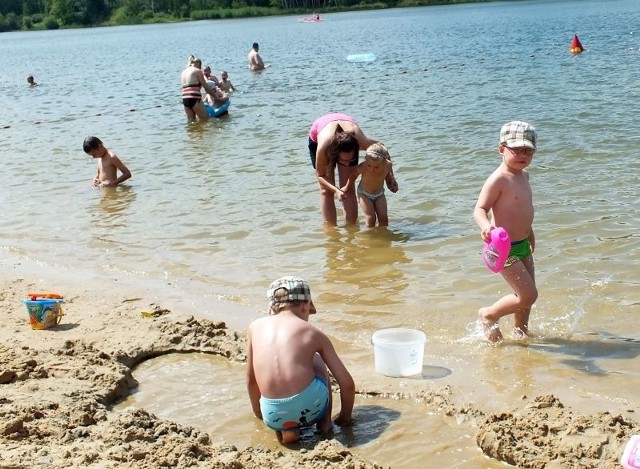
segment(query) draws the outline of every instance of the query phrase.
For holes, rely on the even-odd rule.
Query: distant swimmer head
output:
[[[522,121],[512,121],[503,125],[500,132],[500,139],[499,143],[509,148],[517,148],[526,147],[535,150],[537,149],[537,133],[534,127],[529,123]]]
[[[36,85],[38,83],[36,83],[34,78],[33,75],[28,75],[27,79],[27,83],[32,86]]]

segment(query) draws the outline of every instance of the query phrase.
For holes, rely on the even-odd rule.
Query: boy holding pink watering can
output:
[[[524,121],[513,121],[505,124],[501,128],[498,152],[502,158],[501,164],[489,177],[483,185],[473,212],[474,220],[480,229],[483,240],[487,243],[491,237],[491,231],[497,227],[503,227],[507,232],[511,241],[511,249],[501,274],[514,292],[499,299],[492,305],[478,309],[478,314],[487,339],[492,342],[501,341],[503,337],[498,324],[499,318],[514,313],[514,324],[516,336],[527,337],[530,311],[537,298],[538,293],[535,281],[533,252],[535,248],[535,238],[532,226],[534,212],[531,188],[529,182],[529,173],[526,169],[531,163],[537,147],[537,135],[534,127]]]

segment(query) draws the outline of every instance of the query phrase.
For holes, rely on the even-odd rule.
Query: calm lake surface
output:
[[[3,267],[19,263],[78,282],[89,277],[134,288],[163,306],[224,320],[238,330],[265,312],[267,284],[283,274],[300,275],[309,281],[320,314],[311,319],[331,336],[360,388],[411,391],[450,385],[459,399],[497,410],[516,404],[521,395],[553,394],[579,410],[623,412],[640,405],[640,337],[638,333],[640,236],[639,171],[640,13],[634,0],[504,2],[326,15],[324,23],[301,23],[294,17],[0,34],[0,146],[2,158],[0,257]],[[514,118],[530,121],[539,131],[539,149],[530,168],[536,215],[536,273],[540,296],[530,318],[534,339],[489,347],[474,325],[477,310],[507,292],[506,283],[481,263],[481,239],[471,214],[482,183],[500,162],[496,149],[501,124]],[[344,228],[324,229],[318,207],[318,191],[306,148],[309,125],[319,114],[339,110],[355,116],[367,135],[381,139],[391,150],[400,192],[388,195],[390,229]],[[215,438],[239,445],[273,444],[272,433],[251,418],[241,366],[182,357],[142,365],[136,377],[143,383],[133,400],[162,416],[211,430]],[[494,467],[475,446],[474,430],[416,410],[413,403],[357,400],[356,414],[363,423],[344,442],[380,464],[421,468],[425,460],[450,467]],[[196,54],[218,74],[225,68],[236,88],[228,118],[188,127],[180,100],[179,76],[190,54]],[[422,329],[428,336],[423,380],[399,380],[376,375],[373,364],[372,332],[385,326]],[[81,150],[86,135],[98,135],[133,171],[129,185],[105,191],[90,187],[96,163]],[[198,394],[199,403],[181,404],[153,392],[181,394],[194,378],[218,395]],[[246,69],[246,54],[255,40],[270,68],[256,75]],[[373,52],[378,58],[372,63],[349,63],[346,55]],[[576,57],[567,52],[575,32],[587,50]],[[223,400],[230,410],[223,416],[210,407]],[[42,85],[31,89],[25,85],[29,73]],[[512,318],[500,321],[507,332]]]

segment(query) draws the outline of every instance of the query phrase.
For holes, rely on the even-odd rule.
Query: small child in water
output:
[[[335,421],[337,425],[351,425],[355,394],[355,384],[350,374],[338,356],[329,338],[322,332],[308,322],[309,316],[315,312],[308,284],[301,278],[286,276],[272,282],[267,293],[269,300],[269,316],[253,321],[248,327],[247,370],[247,388],[254,414],[276,433],[278,440],[286,445],[300,440],[300,429],[316,424],[319,433],[328,433],[331,429],[332,396],[328,368],[340,387],[341,409]]]
[[[35,80],[33,76],[34,75],[28,75],[27,80],[27,82],[30,87],[34,87],[38,85],[38,84]]]
[[[233,85],[230,80],[227,72],[222,70],[221,75],[221,79],[218,85],[224,92],[228,93],[231,91],[235,91],[236,88]]]
[[[499,299],[491,306],[480,308],[478,315],[488,340],[492,342],[501,341],[503,337],[498,325],[499,318],[513,313],[516,335],[527,337],[530,311],[538,296],[538,292],[535,281],[533,253],[535,249],[535,238],[532,226],[534,215],[532,192],[529,181],[529,173],[526,169],[531,163],[537,147],[537,134],[535,128],[525,121],[511,121],[501,127],[498,151],[502,159],[500,166],[492,173],[483,185],[473,212],[474,219],[481,231],[481,237],[487,243],[490,239],[490,232],[497,227],[503,227],[507,232],[511,240],[511,249],[504,268],[500,273],[514,292]]]
[[[367,148],[364,161],[357,166],[357,174],[362,176],[357,187],[357,196],[361,207],[365,215],[366,226],[369,228],[376,227],[376,218],[380,226],[388,226],[387,204],[384,186],[385,179],[392,173],[392,162],[387,148],[382,143],[374,143]]]
[[[214,92],[213,94],[209,93],[206,94],[204,100],[208,104],[215,109],[221,106],[229,100],[229,97],[227,93],[223,92],[221,88],[217,86],[213,81],[207,81],[207,83]],[[217,83],[220,85],[222,82]]]
[[[94,136],[90,136],[85,139],[83,143],[83,151],[97,160],[97,173],[93,180],[93,185],[97,187],[115,187],[131,177],[131,173],[125,164],[112,152],[105,147],[100,139]],[[117,177],[118,169],[122,174]]]

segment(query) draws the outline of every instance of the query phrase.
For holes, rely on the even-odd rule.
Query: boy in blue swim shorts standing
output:
[[[530,311],[538,296],[535,280],[533,254],[535,247],[535,238],[532,226],[534,215],[532,192],[529,182],[529,173],[526,169],[531,163],[537,147],[537,134],[535,128],[528,123],[521,121],[513,121],[505,124],[501,128],[498,152],[502,158],[501,164],[489,177],[482,188],[473,213],[475,221],[481,231],[481,236],[484,241],[490,241],[490,231],[498,226],[502,227],[508,232],[511,242],[511,249],[504,269],[500,272],[514,292],[501,298],[491,306],[480,308],[478,314],[487,339],[492,342],[501,341],[503,337],[498,325],[499,318],[514,313],[515,334],[520,337],[527,337]]]
[[[355,384],[350,374],[338,356],[329,338],[322,332],[308,322],[309,316],[315,312],[308,284],[300,278],[288,276],[274,281],[266,292],[269,299],[269,315],[251,322],[248,329],[247,370],[247,388],[254,414],[270,428],[275,430],[279,441],[285,444],[293,443],[299,440],[301,428],[316,425],[319,433],[327,433],[332,429],[332,398],[328,369],[340,386],[341,410],[334,423],[342,426],[351,424],[355,393]]]

